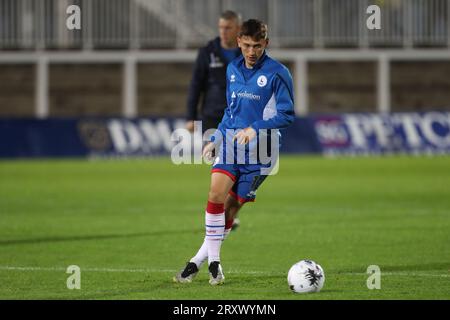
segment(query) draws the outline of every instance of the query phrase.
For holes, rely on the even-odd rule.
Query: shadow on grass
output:
[[[97,240],[114,239],[128,238],[143,237],[149,237],[166,235],[187,234],[194,234],[204,232],[204,229],[198,230],[165,230],[150,232],[133,233],[125,234],[116,234],[94,235],[75,236],[71,236],[61,237],[63,236],[33,238],[27,239],[22,239],[0,240],[0,246],[27,244],[51,243],[58,242],[83,241]]]

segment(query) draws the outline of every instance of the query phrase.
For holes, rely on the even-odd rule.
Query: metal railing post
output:
[[[92,50],[93,46],[93,21],[92,16],[93,7],[92,0],[83,0],[81,9],[82,11],[82,48],[85,50]]]
[[[450,48],[450,0],[447,0],[447,13],[446,17],[447,29],[447,46],[449,50]]]
[[[313,43],[315,48],[322,48],[324,47],[323,26],[323,21],[322,17],[323,13],[323,0],[315,0],[314,3],[314,36]]]
[[[277,0],[269,0],[267,4],[268,4],[268,19],[267,23],[269,27],[269,37],[271,37],[271,46],[275,47],[279,47],[279,42],[278,37],[280,36],[278,33],[278,21],[277,8],[278,8],[277,4]]]
[[[295,110],[296,114],[302,116],[309,114],[309,107],[308,102],[309,104],[308,89],[308,68],[307,70],[308,65],[307,60],[305,56],[299,56],[294,60],[295,66]]]
[[[137,84],[136,59],[133,55],[128,55],[125,59],[123,65],[122,93],[122,110],[123,116],[129,118],[133,118],[137,116]]]
[[[391,97],[390,93],[391,89],[390,82],[391,75],[390,74],[390,61],[386,54],[381,54],[378,59],[377,72],[377,108],[379,113],[389,113],[391,110]]]
[[[41,55],[36,62],[36,84],[35,91],[36,89],[35,96],[35,116],[40,119],[44,119],[48,117],[49,113],[49,101],[48,97],[49,93],[48,86],[48,72],[49,64],[47,59],[45,56]]]
[[[364,48],[364,49],[369,47],[369,42],[367,24],[366,26],[367,16],[368,18],[367,13],[366,11],[369,5],[367,0],[360,0],[358,3],[359,7],[358,10],[360,18],[359,21],[360,28],[359,29],[359,39],[358,43],[360,48]]]
[[[139,13],[137,4],[133,1],[129,1],[130,8],[129,9],[130,14],[129,15],[130,40],[130,48],[133,50],[139,49],[140,45],[139,28]]]
[[[402,8],[403,12],[403,44],[405,48],[412,48],[413,46],[413,9],[411,0],[403,0],[404,4]]]
[[[187,42],[185,30],[183,30],[184,26],[182,24],[178,23],[177,22],[176,29],[176,48],[178,49],[182,49],[186,48],[186,40]],[[175,4],[175,15],[177,19],[175,20],[180,21],[182,17],[182,9],[183,11],[182,5],[183,5],[182,1],[177,1]]]

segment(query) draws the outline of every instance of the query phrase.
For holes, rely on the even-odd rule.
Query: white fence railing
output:
[[[148,52],[140,51],[121,51],[88,51],[81,54],[73,51],[55,52],[40,51],[36,52],[0,52],[0,64],[34,64],[36,68],[35,91],[35,117],[40,118],[49,118],[49,65],[61,63],[82,64],[91,63],[95,64],[110,63],[123,64],[122,83],[122,116],[132,118],[138,116],[137,97],[138,78],[137,73],[137,64],[142,63],[159,63],[163,62],[184,63],[193,63],[196,55],[196,50],[153,50]],[[391,109],[391,62],[398,61],[450,61],[450,55],[448,49],[438,49],[418,50],[414,49],[364,50],[300,50],[296,49],[290,50],[284,49],[282,50],[271,50],[270,55],[278,59],[292,63],[292,68],[294,79],[296,110],[296,115],[305,115],[309,113],[308,66],[310,62],[325,61],[372,61],[377,63],[376,81],[377,85],[376,98],[376,105],[379,113],[389,113]]]
[[[364,48],[377,47],[450,47],[450,0],[0,0],[0,49],[131,49],[174,48],[197,47],[216,34],[217,18],[222,11],[230,9],[240,12],[244,19],[257,18],[264,20],[269,24],[272,47],[322,48],[335,47],[360,47]],[[366,21],[369,16],[366,12],[368,5],[377,4],[381,10],[381,30],[367,30]],[[69,16],[66,9],[71,5],[77,5],[81,11],[81,30],[67,30],[66,21]]]

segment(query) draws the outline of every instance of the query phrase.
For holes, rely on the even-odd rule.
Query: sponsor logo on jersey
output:
[[[245,91],[237,94],[237,95],[239,98],[243,98],[253,100],[260,100],[261,98],[261,96],[260,95],[256,95],[252,93]]]
[[[230,77],[230,82],[235,82],[235,76],[233,73]]]

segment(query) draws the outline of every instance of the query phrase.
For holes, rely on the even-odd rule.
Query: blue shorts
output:
[[[251,202],[255,201],[256,195],[256,191],[266,178],[272,171],[272,160],[270,158],[260,159],[258,139],[254,139],[246,145],[238,145],[236,140],[233,140],[233,135],[226,134],[224,139],[222,139],[218,148],[219,152],[216,156],[215,161],[212,167],[212,172],[220,172],[229,176],[235,182],[229,193],[242,204],[246,202]],[[269,146],[268,150],[272,150]],[[267,160],[271,160],[267,164]]]
[[[232,188],[229,193],[232,196],[242,204],[246,202],[254,202],[256,197],[256,191],[268,175],[262,175],[261,170],[262,166],[257,164],[248,165],[240,164],[225,164],[219,163],[214,165],[213,166],[211,172],[219,172],[223,173],[227,175],[235,182]]]

